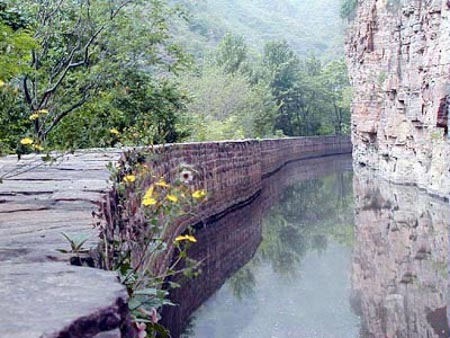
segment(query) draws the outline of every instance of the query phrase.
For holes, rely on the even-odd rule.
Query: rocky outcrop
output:
[[[415,187],[400,186],[379,178],[366,169],[356,171],[354,178],[355,210],[355,244],[352,261],[352,284],[355,297],[353,304],[358,311],[362,321],[363,337],[410,338],[432,337],[437,338],[450,337],[449,318],[450,301],[449,292],[449,232],[450,206],[441,199],[434,198]]]
[[[355,162],[379,170],[383,177],[395,182],[405,184],[415,184],[439,196],[450,197],[450,149],[448,127],[450,104],[450,1],[443,0],[359,0],[356,18],[348,32],[347,49],[351,81],[354,88],[353,115],[352,119],[354,152]]]

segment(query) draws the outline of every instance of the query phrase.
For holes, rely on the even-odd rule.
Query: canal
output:
[[[165,309],[163,315],[165,323],[171,330],[174,337],[223,338],[233,337],[252,338],[294,338],[449,337],[448,313],[447,309],[449,284],[448,255],[448,228],[450,220],[450,208],[448,202],[434,198],[413,187],[391,185],[363,168],[353,171],[351,156],[334,156],[291,163],[264,180],[262,192],[247,204],[219,218],[198,226],[197,233],[198,243],[191,248],[190,256],[203,262],[202,272],[197,278],[183,280],[183,287],[171,291],[171,298],[178,306]]]

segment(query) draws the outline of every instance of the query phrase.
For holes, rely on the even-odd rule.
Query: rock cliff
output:
[[[450,0],[359,0],[356,16],[350,27],[346,44],[351,81],[354,88],[353,115],[352,121],[353,127],[354,158],[356,163],[376,169],[387,179],[401,184],[415,184],[431,193],[445,197],[450,196],[450,180],[449,163],[450,148],[448,130],[448,124],[450,105]]]

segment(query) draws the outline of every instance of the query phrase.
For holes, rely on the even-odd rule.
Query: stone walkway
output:
[[[97,330],[91,330],[89,337],[101,332],[113,329],[120,316],[120,306],[125,298],[125,291],[117,281],[114,274],[100,270],[70,266],[67,261],[68,257],[59,253],[56,249],[69,249],[69,244],[60,233],[75,234],[90,234],[91,243],[96,242],[96,232],[92,225],[92,211],[96,209],[95,203],[107,188],[108,171],[105,164],[118,158],[119,152],[101,150],[80,152],[64,156],[64,160],[50,166],[42,166],[26,171],[42,162],[34,155],[25,156],[19,163],[15,157],[0,158],[0,177],[9,172],[0,189],[0,337],[11,338],[63,337],[66,330],[72,332],[66,337],[83,337],[87,334],[81,330],[86,320],[97,322]],[[111,317],[108,323],[104,323],[105,318],[101,313]]]

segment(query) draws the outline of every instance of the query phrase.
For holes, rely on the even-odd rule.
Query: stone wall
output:
[[[258,141],[254,140],[231,142],[189,143],[168,145],[164,147],[155,147],[150,165],[152,169],[151,175],[163,176],[169,181],[174,181],[178,176],[182,167],[190,166],[198,172],[194,181],[197,189],[202,188],[208,190],[208,199],[196,212],[196,216],[174,222],[167,231],[166,236],[168,243],[172,243],[176,236],[180,235],[190,225],[206,220],[212,216],[224,213],[229,209],[249,199],[262,190],[262,179],[291,161],[313,157],[350,153],[352,149],[351,141],[348,136],[326,136],[322,137],[307,137],[266,140]],[[171,257],[171,250],[168,250],[167,254],[160,259],[155,269],[155,273],[162,273]],[[144,184],[149,184],[150,180],[145,180]],[[140,188],[145,190],[149,187],[145,186]]]
[[[354,158],[356,163],[376,169],[387,179],[401,184],[415,184],[436,195],[448,197],[450,193],[450,176],[449,165],[450,147],[448,137],[448,123],[450,104],[450,1],[443,0],[359,0],[357,14],[348,34],[347,49],[351,81],[354,88],[353,115],[352,120],[353,130]]]

